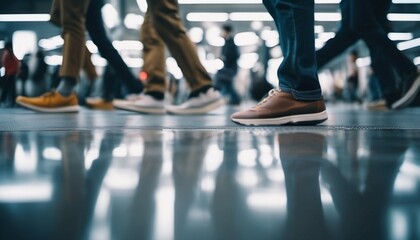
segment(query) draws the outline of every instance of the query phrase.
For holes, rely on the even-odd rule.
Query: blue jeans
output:
[[[317,67],[315,54],[314,15],[314,0],[262,0],[268,11],[273,18],[279,32],[280,44],[284,57],[283,61],[278,70],[279,86],[282,91],[291,93],[296,100],[317,100],[322,99],[322,95],[317,74]]]
[[[105,28],[104,28],[101,10],[104,4],[104,0],[91,0],[86,15],[86,27],[93,42],[98,48],[99,53],[107,60],[109,64],[127,87],[130,93],[138,93],[142,91],[143,87],[140,81],[135,77],[112,44],[107,35]],[[114,96],[114,90],[116,86],[116,79],[106,78],[103,83],[103,99],[112,100]]]

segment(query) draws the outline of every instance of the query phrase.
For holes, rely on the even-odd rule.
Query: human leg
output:
[[[270,95],[255,107],[248,110],[236,113],[232,115],[232,121],[247,125],[280,125],[290,123],[318,123],[326,120],[327,116],[317,75],[317,70],[314,45],[314,2],[310,0],[301,1],[297,3],[291,0],[264,0],[263,2],[273,18],[277,25],[280,37],[280,44],[284,55],[284,59],[278,71],[279,84],[281,91],[275,90],[270,91]]]
[[[90,0],[57,0],[53,2],[52,12],[52,16],[59,16],[62,29],[62,36],[64,40],[63,53],[63,61],[60,72],[61,81],[56,91],[44,94],[40,97],[31,98],[23,97],[19,97],[15,100],[18,104],[36,111],[51,112],[71,112],[78,111],[78,105],[77,96],[73,93],[67,94],[75,87],[80,70],[82,66],[85,42],[84,29],[85,14]]]

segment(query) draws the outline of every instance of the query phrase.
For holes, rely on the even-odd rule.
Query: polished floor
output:
[[[0,109],[0,240],[28,239],[35,240],[76,239],[111,240],[126,239],[227,240],[266,239],[287,240],[291,239],[326,240],[330,239],[403,240],[420,239],[420,108],[411,108],[399,111],[368,111],[356,105],[328,105],[329,121],[319,126],[245,127],[230,122],[229,115],[236,109],[224,108],[204,116],[143,115],[121,111],[95,111],[84,109],[79,114],[36,114],[26,109]]]

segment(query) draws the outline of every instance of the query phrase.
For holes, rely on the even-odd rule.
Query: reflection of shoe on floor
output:
[[[171,105],[166,107],[166,109],[169,113],[176,114],[202,114],[207,113],[216,109],[224,105],[225,105],[225,101],[221,95],[219,91],[218,91],[213,88],[209,88],[207,91],[200,93],[196,96],[191,97],[183,103],[179,105]]]
[[[42,112],[53,113],[76,112],[79,110],[78,100],[76,95],[77,94],[73,93],[67,97],[63,96],[55,90],[50,92],[46,93],[39,97],[26,97],[20,96],[16,98],[16,103],[24,107],[37,111]]]
[[[86,98],[86,102],[87,106],[93,109],[104,110],[113,110],[113,106],[112,101],[104,100],[105,99],[98,97],[100,98]]]
[[[234,122],[246,125],[272,125],[295,124],[317,124],[323,122],[328,118],[324,102],[323,100],[311,101],[299,101],[294,99],[290,93],[282,92],[278,90],[271,90],[268,97],[261,101],[261,102],[251,109],[235,113],[230,117]]]
[[[154,97],[147,94],[141,94],[131,100],[114,100],[113,105],[117,108],[125,110],[151,114],[165,114],[164,100],[160,100],[155,98]]]
[[[408,106],[416,97],[420,90],[420,73],[416,73],[418,74],[410,78],[404,84],[403,89],[403,93],[402,97],[392,104],[392,109],[400,109]]]
[[[387,107],[387,102],[383,99],[379,99],[381,100],[378,100],[366,103],[365,107],[367,107],[365,108],[371,110],[380,109],[386,109]]]

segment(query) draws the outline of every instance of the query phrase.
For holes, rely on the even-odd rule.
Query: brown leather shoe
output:
[[[274,89],[270,91],[269,96],[252,108],[247,110],[235,113],[231,116],[231,120],[237,123],[248,125],[272,125],[295,124],[309,124],[314,125],[323,122],[328,118],[325,105],[323,100],[311,101],[300,101],[293,98],[291,93],[282,92]]]

